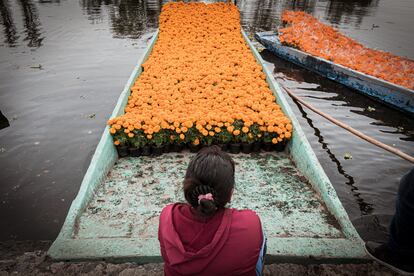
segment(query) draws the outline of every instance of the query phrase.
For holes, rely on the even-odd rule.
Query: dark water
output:
[[[110,113],[137,59],[143,52],[152,32],[157,28],[157,20],[163,1],[117,0],[82,0],[78,1],[60,0],[0,0],[0,239],[54,239],[59,231],[71,202],[75,196]],[[412,167],[408,162],[401,160],[354,137],[323,119],[291,102],[293,108],[304,129],[309,140],[351,218],[361,221],[361,216],[376,214],[392,214],[394,201],[399,178]],[[302,1],[273,0],[261,1],[245,0],[237,3],[241,11],[243,27],[249,32],[275,29],[278,25],[282,9],[303,9],[371,47],[414,58],[412,27],[414,23],[414,0]],[[268,52],[263,50],[262,55],[281,83],[293,89],[308,102],[339,119],[385,143],[393,145],[410,154],[414,154],[414,122],[403,115],[357,94],[353,91],[278,59]],[[344,160],[345,153],[351,153],[352,159]]]

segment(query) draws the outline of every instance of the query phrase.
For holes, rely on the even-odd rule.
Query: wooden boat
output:
[[[321,75],[335,81],[354,89],[359,92],[387,105],[391,107],[399,110],[411,116],[414,116],[414,90],[409,89],[386,81],[357,71],[332,62],[328,60],[314,56],[300,50],[287,46],[282,45],[279,40],[278,35],[274,32],[260,32],[255,34],[255,38],[267,49],[280,57]]]
[[[294,129],[293,136],[282,153],[241,154],[232,156],[237,163],[236,180],[237,185],[231,207],[254,209],[260,215],[268,240],[267,251],[268,261],[319,262],[346,262],[364,259],[366,257],[362,241],[350,221],[330,181],[323,170],[292,111],[273,76],[265,66],[259,54],[243,31],[244,37],[256,59],[262,66],[267,77],[267,81],[284,113],[291,119]],[[80,260],[89,259],[122,261],[127,260],[141,263],[162,261],[157,237],[158,217],[161,210],[168,203],[182,200],[181,183],[191,152],[169,153],[156,157],[128,157],[119,159],[107,126],[84,177],[78,194],[72,204],[60,233],[47,253],[55,260]],[[141,65],[149,56],[158,36],[156,32],[150,42],[145,54],[139,60],[117,102],[112,117],[122,114],[127,102],[131,86],[142,71]]]

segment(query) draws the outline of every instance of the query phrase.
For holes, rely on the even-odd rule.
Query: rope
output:
[[[309,109],[325,118],[333,123],[350,132],[360,138],[374,145],[379,147],[400,157],[414,164],[414,157],[407,154],[395,148],[385,144],[377,140],[366,135],[344,123],[340,122],[329,115],[319,110],[308,104],[299,98],[287,88],[281,85],[280,85],[288,94],[291,98],[298,102]]]

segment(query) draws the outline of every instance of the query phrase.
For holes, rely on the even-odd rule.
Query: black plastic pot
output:
[[[235,154],[236,154],[240,153],[241,147],[240,143],[230,143],[229,146],[229,152]]]
[[[154,146],[153,148],[152,146],[152,155],[157,156],[161,155],[163,152],[163,147],[158,147]]]
[[[219,145],[216,145],[220,147],[222,151],[228,151],[229,149],[229,145],[227,144],[217,144]]]
[[[163,152],[165,153],[167,153],[171,152],[171,145],[169,144],[167,144],[163,146]]]
[[[265,142],[262,144],[262,148],[263,150],[268,152],[273,151],[273,144],[268,142]]]
[[[261,142],[254,142],[252,145],[252,152],[260,152],[261,148]]]
[[[284,151],[286,144],[285,142],[279,142],[281,143],[277,143],[275,146],[275,150],[278,152],[280,152]]]
[[[117,146],[117,149],[116,147],[118,154],[119,157],[124,157],[128,156],[128,146]]]
[[[129,151],[129,155],[132,157],[137,157],[141,156],[142,151],[141,148],[130,147],[128,150]]]
[[[252,152],[253,150],[253,144],[246,143],[242,143],[241,146],[241,152],[248,154]]]
[[[180,144],[173,144],[171,148],[171,151],[174,152],[180,152],[184,149],[184,145]]]
[[[198,152],[201,148],[201,145],[200,144],[198,145],[189,144],[188,147],[190,151],[190,152],[194,153]]]
[[[142,150],[141,155],[143,156],[147,156],[151,155],[151,146],[147,145],[143,147]]]

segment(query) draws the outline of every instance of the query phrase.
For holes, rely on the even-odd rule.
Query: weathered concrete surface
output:
[[[163,275],[163,263],[152,263],[144,265],[140,265],[132,263],[125,263],[115,264],[104,262],[79,262],[75,263],[55,262],[48,258],[44,250],[44,246],[37,243],[35,247],[31,246],[25,248],[33,251],[26,252],[22,251],[25,247],[24,245],[10,247],[11,243],[5,247],[5,243],[0,243],[0,276],[13,275],[105,275],[138,276],[155,275]],[[396,275],[386,268],[375,263],[359,264],[334,265],[330,264],[314,265],[302,265],[285,263],[287,264],[277,264],[265,265],[264,275],[279,275],[284,276],[295,275],[365,275],[372,275],[387,276]],[[40,247],[42,250],[35,250]]]

